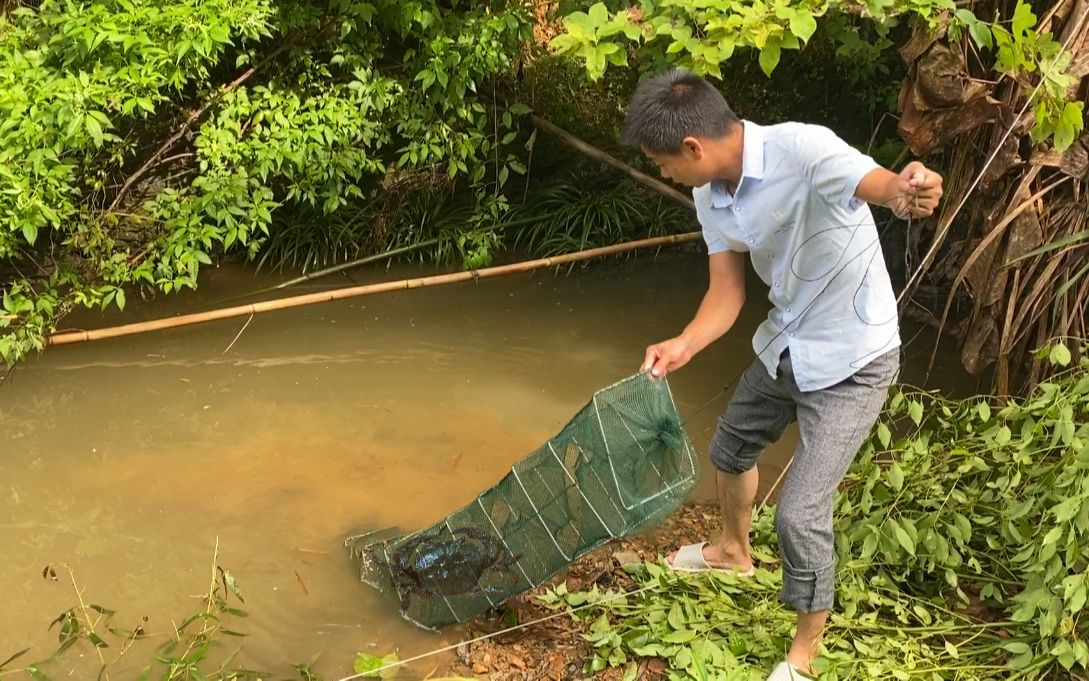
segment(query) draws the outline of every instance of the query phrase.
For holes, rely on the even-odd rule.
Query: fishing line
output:
[[[430,651],[385,665],[376,669],[342,678],[338,681],[352,681],[359,678],[377,675],[383,671],[394,668],[438,654],[455,650],[461,646],[479,642],[536,625],[554,619],[608,603],[623,597],[634,596],[655,589],[658,585],[651,585],[630,591],[621,591],[605,597],[593,603],[589,603],[519,624]]]
[[[654,584],[605,597],[593,603],[572,608],[544,617],[519,623],[498,631],[480,635],[467,640],[433,649],[415,656],[395,661],[377,668],[340,679],[340,681],[353,681],[360,678],[377,676],[380,672],[399,667],[431,656],[449,652],[462,646],[489,640],[501,635],[529,628],[535,625],[609,603],[613,600],[652,591]],[[759,350],[757,357],[768,349],[774,341],[779,339],[788,328],[795,327],[813,305],[817,303],[835,280],[858,259],[867,255],[873,245],[880,242],[880,234],[877,240],[868,244],[852,257],[843,262],[843,257],[854,240],[859,228],[868,222],[865,216],[852,226],[852,231],[835,265],[840,267],[824,283],[823,287],[802,310],[791,324],[785,325]],[[687,424],[734,385],[744,373],[744,368],[716,394],[686,418],[682,425]],[[769,499],[792,465],[788,462],[783,472],[760,504],[757,515]],[[902,204],[906,195],[901,195],[884,204],[878,204],[889,208],[893,200]],[[884,223],[882,235],[897,218],[893,218]],[[911,220],[908,216],[908,228]]]
[[[1041,76],[1039,82],[1026,100],[1024,105],[1011,124],[1007,128],[988,159],[952,213],[947,218],[943,218],[944,226],[939,224],[938,234],[933,241],[932,245],[897,299],[898,306],[915,284],[917,279],[924,274],[930,260],[936,253],[952,226],[953,221],[977,187],[985,173],[1000,152],[1006,141],[1020,122],[1036,95],[1058,65],[1060,59],[1056,57],[1052,62],[1047,72]],[[1078,19],[1068,38],[1062,45],[1061,54],[1066,52],[1074,37],[1079,35],[1078,29],[1089,14],[1089,5]]]
[[[890,225],[899,219],[893,219],[887,220],[877,240],[869,244],[845,262],[842,267],[831,276],[822,288],[790,324],[785,324],[756,354],[757,358],[761,355],[793,325],[796,326],[807,312],[815,305],[830,287],[832,282],[856,260],[864,256],[874,244],[880,242],[880,237],[886,233]],[[736,373],[733,377],[725,386],[688,416],[681,424],[686,425],[693,419],[729,390],[740,378],[748,367],[745,367]],[[859,227],[863,226],[867,222],[864,218],[853,226],[851,235],[843,249],[840,258],[845,254],[853,241]],[[891,209],[890,204],[894,201],[901,201],[904,197],[900,196],[883,204],[879,204]],[[864,323],[868,323],[861,316],[855,306],[855,315]],[[911,224],[910,215],[907,219],[909,229]],[[861,281],[855,293],[861,289]]]
[[[620,591],[597,601],[522,623],[500,630],[428,651],[402,660],[395,661],[369,671],[345,677],[338,681],[353,681],[360,678],[375,676],[384,671],[395,668],[468,645],[534,626],[564,616],[568,616],[589,608],[598,607],[617,599],[641,594],[654,588],[653,585],[629,591]],[[821,289],[798,315],[796,319],[775,334],[757,354],[761,354],[791,326],[795,326],[812,306],[818,302],[833,282],[854,262],[867,254],[875,242],[868,244],[855,255],[840,264],[856,235],[858,228],[866,224],[868,220],[864,217],[853,226],[851,234],[836,264],[841,266],[828,280]],[[743,369],[714,396],[691,414],[681,424],[687,424],[729,389],[742,375]],[[770,491],[765,499],[765,504],[770,495]],[[789,469],[789,463],[783,474]]]
[[[1057,66],[1060,61],[1056,58],[1052,62],[1047,72],[1041,76],[1040,80],[1013,121],[1007,128],[988,159],[952,213],[945,220],[944,228],[939,223],[939,232],[935,238],[931,247],[897,298],[898,307],[909,292],[916,281],[925,271],[930,260],[940,246],[951,227],[956,216],[966,203],[969,197],[975,190],[1007,140],[1021,120],[1036,95]],[[790,468],[794,458],[792,455],[784,470],[769,491],[754,515],[760,513]],[[1062,45],[1062,52],[1067,51],[1074,37],[1078,35],[1078,29],[1089,14],[1089,6],[1078,19],[1068,38]],[[907,229],[911,230],[912,222],[909,211]],[[918,198],[917,192],[913,197],[917,207]],[[894,208],[893,213],[900,214]],[[904,196],[899,197],[902,203]]]
[[[379,674],[384,671],[467,645],[537,625],[562,616],[567,616],[624,597],[633,596],[651,590],[653,585],[626,592],[620,592],[606,597],[595,603],[590,603],[450,645],[382,666],[367,672],[344,677],[339,681],[348,681]],[[1005,142],[1021,120],[1035,96],[1058,63],[1056,59],[1034,89],[1019,113],[1008,127],[992,153],[952,213],[945,219],[933,244],[897,299],[898,306],[920,276],[952,225],[953,220],[966,203],[969,196],[974,192],[986,171],[994,161]],[[846,262],[840,270],[827,281],[825,285],[790,325],[784,325],[757,354],[761,354],[792,325],[796,324],[823,295],[831,284],[851,263],[869,250],[869,245]],[[744,368],[715,395],[684,420],[685,425],[726,392],[743,374]],[[757,516],[789,470],[793,461],[793,456],[756,511]],[[854,226],[851,236],[843,251],[844,255],[852,242],[859,226],[865,224],[865,219]],[[899,201],[900,210],[884,205],[898,215],[903,211],[905,193],[895,198]],[[1076,23],[1079,27],[1089,13],[1088,6]],[[912,227],[910,212],[907,218],[907,230]],[[1067,50],[1070,43],[1070,38],[1063,45],[1063,51]],[[1077,35],[1077,30],[1071,32],[1071,38]],[[917,204],[918,198],[916,193],[912,198]]]
[[[987,160],[952,213],[948,214],[948,218],[943,218],[944,226],[939,225],[939,233],[935,238],[931,247],[904,287],[897,299],[898,307],[918,279],[924,274],[929,262],[952,227],[953,221],[977,187],[1007,140],[1019,123],[1044,83],[1058,65],[1060,61],[1056,58],[1030,94],[1022,108],[1013,121],[1007,128]],[[1078,29],[1089,14],[1089,7],[1085,8],[1067,39],[1062,46],[1063,53],[1068,50],[1073,38],[1078,35]],[[785,468],[756,511],[756,516],[762,510],[788,471],[793,461],[793,455]],[[906,194],[896,198],[900,201],[900,211],[886,204],[895,214],[900,215],[904,210]],[[717,399],[739,377],[735,377],[730,383],[712,399]],[[908,211],[906,230],[910,230],[912,226],[912,219]],[[916,193],[913,198],[917,207],[918,197]]]

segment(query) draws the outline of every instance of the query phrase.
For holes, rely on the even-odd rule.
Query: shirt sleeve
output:
[[[698,221],[701,225],[702,235],[707,246],[709,255],[732,250],[722,230],[714,226],[713,221],[709,188],[705,185],[693,188],[692,193]]]
[[[703,238],[707,246],[709,256],[710,255],[731,250],[722,237],[716,230],[710,230],[705,225],[702,229]]]
[[[864,175],[881,166],[872,158],[853,148],[826,127],[814,125],[800,125],[794,141],[794,153],[806,180],[813,190],[831,204],[853,211],[865,203],[854,195]]]

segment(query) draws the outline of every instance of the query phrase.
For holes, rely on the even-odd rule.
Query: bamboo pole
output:
[[[623,172],[638,182],[690,209],[695,210],[694,202],[690,197],[670,186],[637,170],[629,165],[600,150],[543,118],[533,115],[533,121],[537,126],[587,156],[611,166]]]
[[[245,298],[273,292],[311,281],[323,277],[357,267],[436,245],[442,240],[434,238],[425,241],[357,259],[309,273],[272,286],[219,299],[207,304],[209,306],[220,305]]]
[[[300,276],[273,286],[223,298],[207,303],[207,306],[214,306],[284,289],[319,278],[371,263],[384,260],[432,246],[438,245],[442,241],[441,237],[389,250],[332,266]],[[517,226],[521,226],[539,221],[538,217],[530,217],[497,225],[495,229],[506,229]]]
[[[135,334],[236,317],[385,292],[427,287],[531,271],[537,269],[562,265],[635,250],[683,243],[698,240],[702,232],[690,232],[683,234],[652,238],[581,251],[574,253],[475,270],[343,288],[323,292],[299,295],[268,301],[88,331],[76,331],[54,334],[47,338],[46,344],[50,346],[77,343]]]

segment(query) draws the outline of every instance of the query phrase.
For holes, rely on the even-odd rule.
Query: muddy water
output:
[[[41,577],[45,564],[70,564],[85,600],[115,609],[117,626],[143,625],[152,638],[126,653],[120,668],[141,666],[174,623],[203,607],[197,595],[208,590],[213,555],[238,578],[250,617],[234,626],[248,633],[240,662],[281,673],[320,654],[314,670],[332,679],[348,675],[355,652],[398,652],[403,658],[457,640],[458,631],[430,634],[402,622],[390,604],[359,583],[341,545],[345,535],[390,526],[418,529],[466,503],[502,476],[513,462],[555,433],[595,391],[638,370],[645,345],[680,331],[697,306],[706,278],[705,258],[694,253],[602,263],[568,274],[538,273],[319,305],[256,316],[236,340],[244,318],[56,349],[22,366],[0,392],[0,597],[6,605],[0,621],[0,659],[30,646],[22,661],[45,658],[55,647],[57,629],[47,630],[53,617],[79,602],[65,570],[54,583]],[[764,314],[757,282],[737,329],[670,379],[672,388],[693,437],[703,451],[726,396],[694,414],[751,360],[750,334]],[[158,316],[264,283],[238,270],[220,269],[197,294],[135,307],[124,320]],[[765,486],[775,479],[797,439],[793,431],[767,455],[762,471]],[[85,679],[96,654],[85,648],[46,668]],[[360,281],[414,276],[418,271],[406,268],[353,275]],[[713,489],[705,458],[705,476],[696,497],[711,498]],[[96,327],[114,320],[94,318],[73,321]],[[426,674],[435,664],[421,662],[413,670]]]

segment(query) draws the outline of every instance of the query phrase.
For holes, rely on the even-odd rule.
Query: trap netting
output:
[[[543,583],[574,560],[611,539],[634,533],[664,519],[678,508],[698,480],[698,458],[681,423],[667,383],[640,373],[602,390],[552,439],[516,463],[505,477],[471,503],[430,527],[404,536],[375,533],[348,538],[346,544],[360,564],[361,580],[396,599],[405,618],[428,629],[468,620],[512,596]]]

